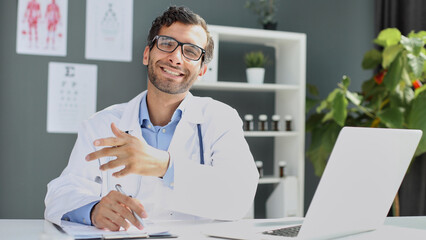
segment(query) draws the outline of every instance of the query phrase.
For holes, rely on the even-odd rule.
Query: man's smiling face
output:
[[[188,91],[197,78],[205,73],[207,66],[202,63],[202,58],[196,62],[188,59],[183,56],[181,46],[177,47],[172,53],[169,53],[159,50],[155,44],[150,51],[149,46],[147,46],[144,53],[143,64],[148,66],[148,76],[150,83],[162,92],[170,94],[179,94]],[[180,22],[176,22],[168,27],[163,25],[158,34],[171,37],[182,43],[190,43],[205,49],[207,42],[207,35],[204,29],[198,25],[186,25]]]

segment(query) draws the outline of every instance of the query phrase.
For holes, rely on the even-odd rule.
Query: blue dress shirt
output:
[[[155,148],[162,150],[167,151],[175,131],[177,125],[182,117],[182,112],[184,111],[186,96],[172,116],[171,120],[166,126],[154,126],[150,120],[145,94],[141,101],[139,115],[139,121],[141,128],[142,136],[149,145]],[[90,217],[92,208],[100,201],[95,201],[64,214],[62,220],[70,221],[88,225],[92,225],[91,219]],[[170,158],[169,166],[163,178],[163,184],[170,188],[173,188],[174,178],[174,163]]]

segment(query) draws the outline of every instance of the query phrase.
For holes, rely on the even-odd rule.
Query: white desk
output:
[[[54,227],[50,223],[43,220],[35,219],[37,220],[9,219],[0,219],[0,239],[11,240],[39,240],[46,228],[50,228]],[[211,238],[204,236],[201,232],[202,228],[207,226],[211,226],[218,223],[200,223],[196,224],[178,223],[172,224],[171,231],[179,235],[179,239],[218,239],[216,238]],[[424,230],[424,236],[414,239],[426,239],[426,217],[409,217],[387,218],[385,222],[385,226],[397,226],[412,229],[417,235],[422,232],[416,230]],[[346,239],[378,239],[371,236],[374,236],[374,232],[370,233],[367,233],[353,236],[349,238],[343,238]],[[401,235],[395,234],[390,239],[413,239],[405,235],[408,229],[401,229]],[[259,222],[263,221],[258,219],[252,221]]]

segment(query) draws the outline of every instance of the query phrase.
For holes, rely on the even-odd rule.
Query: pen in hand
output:
[[[145,228],[147,225],[144,220],[143,218],[142,218],[138,215],[132,210],[131,211],[134,216],[141,224],[141,225]],[[115,187],[119,193],[123,194],[127,196],[131,196],[130,197],[132,196],[126,194],[122,189],[122,186],[120,184],[116,184]]]

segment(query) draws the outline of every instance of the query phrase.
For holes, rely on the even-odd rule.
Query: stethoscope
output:
[[[202,137],[201,128],[201,124],[197,124],[198,136],[199,141],[200,157],[200,164],[203,165],[204,165],[204,150]],[[130,196],[136,197],[139,194],[141,186],[141,182],[142,176],[139,175],[137,182],[137,186],[135,194]],[[98,175],[95,179],[95,182],[102,184],[103,182],[102,178],[99,176]],[[100,167],[101,165],[100,159],[99,158],[98,161]],[[100,196],[102,196],[102,192],[101,190]],[[129,133],[129,131],[124,131],[127,133]],[[107,189],[109,189],[108,186]]]

